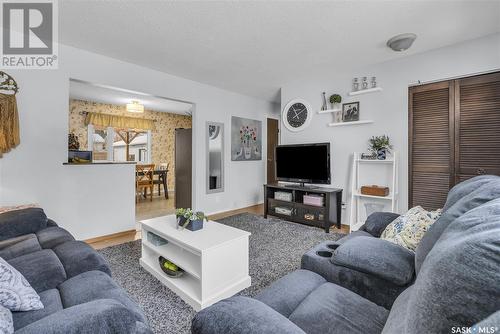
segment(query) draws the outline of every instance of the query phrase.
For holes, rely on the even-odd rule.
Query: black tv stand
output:
[[[264,184],[264,219],[269,215],[278,217],[285,220],[309,225],[323,228],[327,234],[331,226],[335,225],[339,230],[341,227],[341,221],[342,189],[319,187],[301,185],[285,184]],[[323,206],[308,205],[303,203],[303,197],[308,194],[318,195],[323,197]],[[289,193],[291,201],[276,199],[275,192],[284,192]],[[290,213],[278,212],[282,209]]]

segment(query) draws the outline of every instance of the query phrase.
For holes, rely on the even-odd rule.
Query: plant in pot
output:
[[[207,218],[203,212],[196,212],[189,208],[178,208],[176,211],[176,215],[178,226],[178,228],[183,229],[185,228],[191,231],[195,231],[199,230],[203,228],[203,223]]]
[[[376,154],[378,160],[385,160],[388,154],[392,148],[389,137],[385,135],[381,135],[383,136],[372,136],[369,140],[369,145],[370,145],[369,149],[375,154]]]
[[[329,100],[332,106],[332,109],[335,110],[340,110],[340,104],[342,101],[342,100],[341,96],[337,94],[334,94],[330,96]]]

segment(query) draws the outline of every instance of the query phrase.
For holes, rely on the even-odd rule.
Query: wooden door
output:
[[[191,208],[192,202],[192,130],[180,128],[175,130],[175,208]]]
[[[455,163],[456,167],[454,177],[456,183],[480,174],[491,174],[500,175],[500,72],[496,73],[455,80],[455,127],[457,142],[455,149]]]
[[[279,140],[279,121],[276,119],[267,118],[267,184],[276,183],[275,157],[275,149],[278,144]]]
[[[409,207],[419,205],[429,210],[443,207],[446,200],[449,188],[453,185],[454,147],[454,85],[453,81],[448,81],[409,88]]]

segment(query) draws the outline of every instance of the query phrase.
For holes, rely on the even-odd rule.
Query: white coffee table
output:
[[[220,300],[231,296],[245,288],[249,287],[252,279],[249,275],[249,257],[248,246],[250,233],[245,231],[211,221],[204,223],[204,228],[198,231],[193,232],[186,229],[178,230],[175,215],[170,215],[141,221],[142,231],[142,256],[140,260],[141,266],[174,292],[190,305],[197,311],[209,306]],[[169,277],[161,270],[158,259],[160,255],[173,262],[186,272],[183,276],[176,278]],[[169,241],[166,245],[156,246],[149,242],[147,236],[149,231]]]

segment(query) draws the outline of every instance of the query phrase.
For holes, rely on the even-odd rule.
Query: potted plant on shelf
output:
[[[203,222],[208,219],[203,212],[196,212],[189,208],[178,208],[176,211],[176,215],[178,226],[178,228],[182,229],[186,228],[191,231],[195,231],[199,230],[203,228]]]
[[[337,94],[334,94],[330,96],[329,100],[332,106],[332,110],[340,110],[340,104],[342,100],[341,96]]]
[[[385,160],[388,154],[392,148],[389,137],[385,135],[381,135],[383,136],[371,136],[373,137],[369,140],[370,148],[369,146],[370,151],[371,151],[376,154],[378,160]]]

